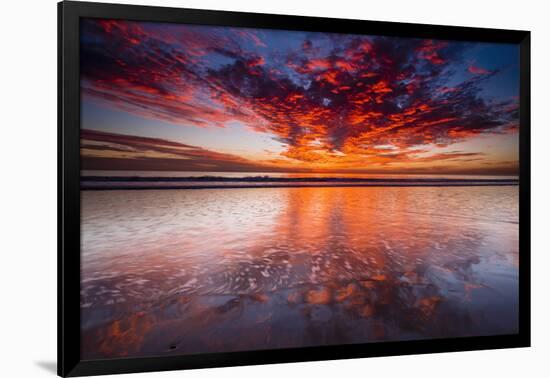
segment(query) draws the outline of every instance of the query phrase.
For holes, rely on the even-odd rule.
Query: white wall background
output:
[[[1,230],[0,237],[0,302],[0,377],[41,377],[54,375],[56,356],[56,62],[56,0],[3,1],[0,25],[0,115],[0,162],[1,166],[0,203]],[[515,0],[397,0],[375,1],[339,0],[335,1],[301,0],[252,1],[248,0],[131,0],[136,4],[349,18],[532,30],[532,143],[533,175],[532,186],[533,284],[532,349],[523,349],[380,358],[201,370],[197,371],[139,374],[134,377],[172,377],[183,376],[195,378],[311,376],[316,377],[354,376],[451,377],[550,377],[550,308],[549,283],[550,251],[546,242],[549,231],[550,180],[548,176],[550,128],[548,121],[550,44],[550,13],[545,7],[545,1]]]

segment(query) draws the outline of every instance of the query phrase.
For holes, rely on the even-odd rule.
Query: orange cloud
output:
[[[280,169],[299,166],[310,169],[356,169],[396,164],[396,162],[429,163],[435,160],[420,157],[411,151],[436,146],[446,146],[484,134],[518,133],[518,100],[491,101],[482,97],[480,89],[496,72],[470,65],[466,70],[476,75],[463,82],[449,85],[444,74],[460,51],[460,44],[430,40],[404,40],[384,37],[330,36],[323,49],[305,36],[297,51],[282,52],[270,46],[258,33],[248,30],[178,25],[165,32],[161,27],[150,30],[135,22],[86,20],[83,24],[84,34],[103,44],[82,43],[82,96],[142,117],[167,121],[187,127],[224,127],[228,122],[239,121],[251,130],[268,135],[283,145],[284,149],[276,163],[238,160],[233,156],[215,156],[197,149],[175,150],[155,145],[155,153],[206,159],[219,168],[223,159],[234,169]],[[396,150],[386,151],[375,146],[393,145]],[[452,159],[469,158],[473,156],[455,155]],[[446,155],[435,155],[441,160],[450,160]]]

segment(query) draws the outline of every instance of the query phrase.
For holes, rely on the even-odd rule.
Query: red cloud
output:
[[[429,40],[399,40],[381,37],[374,38],[342,37],[331,50],[314,48],[311,40],[305,39],[298,47],[299,53],[281,57],[247,50],[251,44],[270,50],[264,42],[256,43],[255,34],[248,31],[179,25],[169,33],[158,29],[148,30],[134,22],[114,21],[105,22],[85,20],[83,34],[95,36],[102,44],[82,45],[82,89],[84,96],[102,101],[110,106],[145,117],[167,121],[193,127],[223,126],[229,121],[239,121],[256,131],[269,134],[285,146],[283,156],[294,161],[345,166],[362,165],[375,161],[386,163],[402,159],[416,159],[409,149],[428,144],[447,145],[484,133],[517,132],[517,98],[507,102],[491,103],[479,97],[479,87],[491,72],[471,65],[467,70],[480,75],[450,87],[441,78],[441,71],[451,63],[455,47],[445,42]],[[393,145],[397,150],[381,152],[375,145]]]
[[[252,41],[256,46],[262,47],[266,47],[266,45],[259,36],[255,33],[249,30],[241,29],[234,29],[234,33],[244,38],[244,39],[248,39]]]
[[[489,74],[492,72],[483,68],[472,65],[471,64],[468,68],[468,71],[473,74],[484,75]]]
[[[445,60],[440,56],[438,51],[446,46],[448,44],[445,42],[436,42],[432,40],[425,40],[420,47],[416,48],[420,58],[427,60],[434,64],[439,65],[445,63]]]
[[[265,61],[263,57],[259,56],[255,56],[247,61],[247,63],[248,67],[252,68],[253,67],[260,66],[265,64]]]

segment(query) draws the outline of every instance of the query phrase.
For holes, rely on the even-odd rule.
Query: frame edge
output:
[[[71,375],[80,361],[80,313],[70,308],[71,304],[79,303],[79,284],[75,285],[80,276],[80,254],[68,253],[80,244],[79,175],[79,128],[73,126],[79,124],[79,75],[78,58],[78,45],[79,41],[78,28],[81,10],[86,4],[67,1],[57,2],[58,32],[58,167],[58,290],[57,306],[58,310],[57,351],[58,356],[57,375],[64,377]],[[74,344],[76,338],[78,347]]]

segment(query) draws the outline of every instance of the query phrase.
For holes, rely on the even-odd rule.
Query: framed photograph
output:
[[[528,31],[503,30],[76,2],[58,3],[59,33],[59,213],[58,374],[72,376],[503,348],[525,347],[530,345],[530,39]]]

